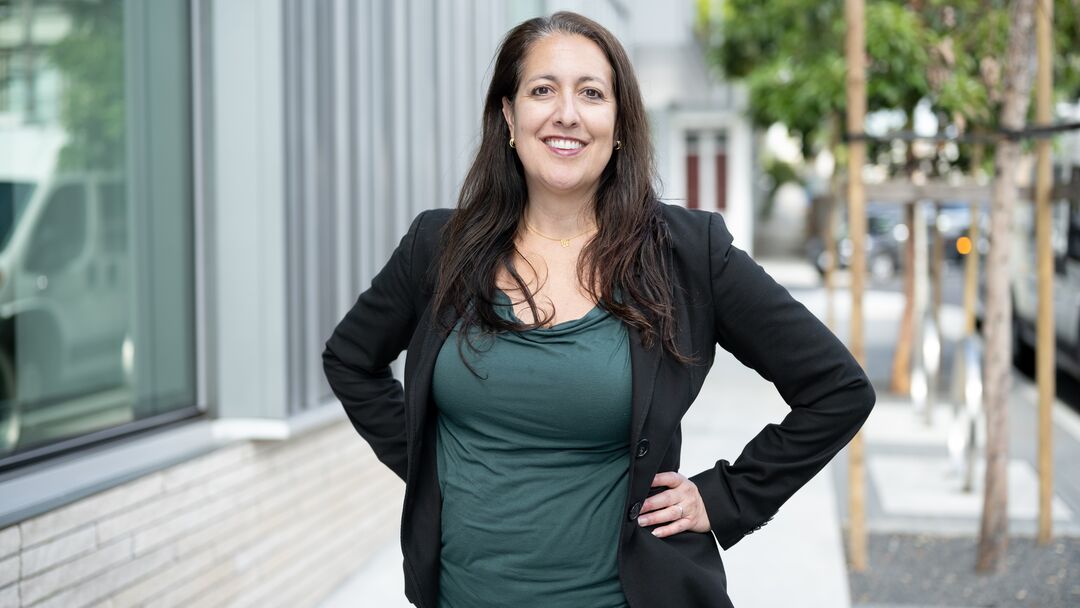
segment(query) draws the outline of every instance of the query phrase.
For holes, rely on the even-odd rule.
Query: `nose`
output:
[[[579,115],[575,95],[571,92],[565,92],[560,95],[557,108],[554,117],[555,124],[564,127],[574,127],[578,125],[579,119]]]

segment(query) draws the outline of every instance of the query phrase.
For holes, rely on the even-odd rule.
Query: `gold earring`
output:
[[[621,150],[622,146],[622,144],[620,140],[616,140],[614,148],[616,151]]]
[[[515,148],[515,141],[514,137],[510,137],[509,141],[509,145],[511,148]]]

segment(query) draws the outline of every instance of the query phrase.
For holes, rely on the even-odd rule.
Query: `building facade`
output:
[[[429,207],[451,207],[476,144],[484,88],[501,35],[522,19],[564,8],[595,17],[624,41],[638,66],[654,129],[666,200],[725,212],[740,244],[751,244],[751,135],[736,91],[710,80],[692,33],[693,2],[659,9],[648,2],[289,0],[11,0],[0,9],[0,606],[167,605],[310,605],[317,603],[394,533],[403,488],[355,434],[323,378],[320,353],[333,327],[381,266],[416,213]]]

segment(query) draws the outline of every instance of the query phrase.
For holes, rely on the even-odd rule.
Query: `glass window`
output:
[[[0,183],[0,251],[6,247],[14,227],[18,222],[29,198],[34,190],[34,183],[6,181]]]
[[[105,181],[98,185],[98,196],[101,228],[100,235],[102,252],[117,254],[124,254],[127,249],[127,216],[126,189],[124,183],[117,181]]]
[[[24,261],[24,272],[47,277],[57,275],[76,261],[85,246],[87,227],[85,192],[85,188],[81,183],[63,184],[50,193],[41,213],[34,224],[33,231]]]
[[[7,468],[66,449],[199,412],[195,405],[189,48],[187,2],[179,0],[143,3],[120,0],[0,2],[0,83],[0,468]]]

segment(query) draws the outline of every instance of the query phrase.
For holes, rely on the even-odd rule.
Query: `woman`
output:
[[[736,246],[720,215],[661,204],[656,197],[648,126],[636,79],[624,49],[606,29],[578,14],[560,13],[524,22],[509,33],[500,48],[484,107],[482,140],[455,209],[420,213],[387,264],[333,332],[323,356],[327,376],[353,424],[381,461],[406,481],[401,537],[408,599],[420,606],[611,606],[654,607],[731,606],[717,543],[726,550],[766,521],[852,438],[872,409],[875,395],[861,368],[833,335]],[[793,410],[780,425],[767,425],[737,458],[687,478],[679,472],[680,419],[701,389],[718,343],[775,384]],[[407,348],[404,391],[387,365]]]

